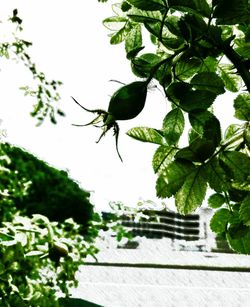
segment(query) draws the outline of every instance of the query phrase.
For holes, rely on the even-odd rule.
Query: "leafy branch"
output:
[[[248,91],[249,93],[250,91],[250,74],[249,69],[246,64],[246,60],[244,59],[234,51],[234,50],[230,45],[226,45],[224,46],[223,47],[223,51],[227,57],[234,65],[237,70],[237,71],[243,80]]]
[[[131,63],[132,70],[136,77],[146,79],[146,83],[155,78],[163,89],[170,111],[165,115],[161,129],[145,127],[134,127],[127,134],[137,140],[153,143],[158,146],[153,158],[153,168],[158,177],[156,184],[156,193],[159,198],[175,197],[177,211],[187,214],[197,209],[203,202],[207,192],[215,192],[209,199],[209,204],[215,211],[211,224],[212,231],[225,236],[233,250],[244,253],[250,253],[250,222],[249,209],[250,178],[249,174],[250,164],[249,152],[250,148],[250,108],[249,37],[250,7],[247,0],[188,1],[178,0],[128,0],[120,2],[121,15],[117,14],[104,20],[104,25],[110,28],[110,24],[122,26],[118,31],[112,30],[111,44],[125,42],[126,57]],[[235,112],[234,117],[243,122],[241,125],[230,124],[223,136],[220,123],[213,111],[214,100],[227,91],[239,94],[232,102]],[[151,41],[155,48],[155,52],[147,52],[143,43],[144,39],[142,30],[143,26],[148,33]],[[191,127],[186,137],[187,145],[181,148],[179,141],[184,131],[186,122],[185,113]],[[220,102],[226,106],[230,101]]]
[[[45,118],[49,117],[51,122],[55,124],[57,120],[56,119],[56,115],[63,116],[65,115],[63,111],[56,105],[60,100],[60,95],[58,89],[62,84],[63,82],[55,80],[49,81],[43,72],[39,71],[36,66],[36,64],[32,61],[30,56],[28,52],[28,48],[32,46],[31,42],[24,40],[18,37],[19,33],[23,31],[22,24],[22,19],[18,15],[18,10],[14,8],[12,15],[9,20],[12,24],[16,26],[15,32],[11,35],[13,36],[13,41],[8,42],[4,42],[0,44],[0,56],[6,59],[13,59],[17,61],[22,63],[30,72],[33,78],[34,82],[34,88],[29,86],[21,86],[20,89],[24,91],[24,94],[35,98],[36,102],[30,115],[38,120],[38,125],[42,124]]]

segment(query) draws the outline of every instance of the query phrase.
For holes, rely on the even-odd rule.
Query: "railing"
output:
[[[125,215],[121,216],[121,224],[129,230],[131,230],[132,234],[136,236],[144,236],[148,238],[159,238],[168,237],[168,238],[181,240],[190,241],[200,240],[204,236],[204,232],[201,226],[200,219],[200,215],[196,214],[188,215],[182,215],[178,213],[169,211],[162,211],[146,210],[142,213],[149,218],[142,218],[137,222],[134,215]]]
[[[208,224],[205,211],[201,211],[200,214],[196,214],[182,215],[176,212],[164,210],[144,210],[136,214],[126,213],[118,217],[121,224],[126,230],[131,232],[134,237],[138,236],[153,239],[170,238],[172,241],[172,249],[177,250],[189,250],[208,251],[211,249],[210,244],[210,239],[208,236]],[[103,218],[108,220],[113,214],[103,212]]]

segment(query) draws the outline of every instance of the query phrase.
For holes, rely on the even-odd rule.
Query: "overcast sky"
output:
[[[57,125],[46,123],[39,127],[35,127],[36,122],[28,115],[35,100],[25,97],[18,88],[31,82],[31,77],[23,66],[10,61],[1,65],[0,82],[1,86],[0,97],[2,126],[7,129],[9,141],[28,150],[53,166],[69,171],[71,177],[80,182],[81,186],[88,190],[95,191],[93,200],[98,210],[105,209],[110,201],[122,201],[127,205],[135,205],[139,199],[150,199],[162,203],[155,196],[155,176],[152,169],[152,156],[157,147],[152,144],[140,143],[128,137],[125,132],[134,126],[146,126],[160,128],[162,121],[168,109],[161,91],[153,88],[148,94],[146,106],[141,114],[135,119],[120,123],[120,130],[119,149],[124,161],[120,162],[115,149],[115,141],[111,131],[97,145],[95,142],[102,131],[92,126],[80,128],[72,127],[71,123],[86,123],[92,119],[93,115],[85,112],[72,102],[70,96],[74,96],[81,104],[91,109],[98,108],[107,109],[110,97],[120,85],[108,80],[115,79],[128,84],[136,80],[130,69],[129,63],[126,59],[123,44],[115,46],[109,44],[109,32],[102,24],[102,19],[114,15],[111,9],[111,2],[104,4],[94,0],[51,1],[47,0],[27,0],[23,1],[14,0],[1,2],[1,20],[9,16],[14,8],[18,8],[20,17],[23,18],[23,27],[22,38],[33,42],[30,53],[39,70],[43,71],[49,79],[61,80],[64,84],[60,91],[62,108],[68,116],[59,120]]]
[[[126,59],[123,45],[113,46],[109,44],[109,32],[102,24],[103,19],[113,15],[110,4],[101,4],[97,0],[49,1],[37,1],[28,0],[6,2],[1,9],[1,20],[11,15],[13,9],[18,8],[20,17],[23,18],[23,29],[22,38],[33,42],[30,52],[38,69],[44,72],[49,79],[60,79],[64,84],[60,91],[62,98],[62,108],[66,113],[68,117],[59,120],[57,126],[47,123],[39,127],[35,127],[36,121],[30,118],[29,113],[32,105],[35,101],[24,96],[18,88],[31,82],[30,74],[20,65],[9,62],[1,65],[0,83],[6,85],[1,87],[1,117],[3,121],[2,126],[7,129],[9,141],[28,150],[52,165],[60,168],[69,170],[70,176],[80,182],[84,189],[95,191],[93,200],[98,209],[107,207],[108,201],[122,201],[129,205],[135,205],[139,199],[155,199],[155,178],[151,165],[152,155],[157,146],[138,142],[130,138],[125,134],[127,130],[135,126],[149,126],[160,128],[163,117],[167,110],[162,93],[158,90],[152,90],[148,96],[147,105],[143,111],[136,119],[120,123],[120,130],[119,149],[124,161],[120,162],[115,149],[115,141],[111,130],[97,145],[95,142],[102,131],[91,126],[82,128],[73,127],[71,123],[85,123],[91,120],[93,115],[85,112],[72,102],[70,96],[74,96],[80,103],[89,108],[97,108],[107,109],[110,97],[120,85],[108,80],[115,79],[128,84],[136,80],[130,69],[129,63]]]

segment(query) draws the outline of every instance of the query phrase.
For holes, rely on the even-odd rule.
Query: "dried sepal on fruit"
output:
[[[119,125],[117,123],[118,120],[127,120],[135,118],[143,109],[145,105],[147,95],[148,85],[151,79],[144,81],[136,81],[129,84],[123,86],[116,91],[112,96],[109,103],[108,111],[103,110],[99,109],[90,110],[84,107],[72,97],[75,102],[82,108],[86,111],[97,114],[97,116],[89,123],[82,125],[74,124],[74,126],[85,126],[92,125],[96,127],[101,127],[103,131],[97,142],[99,142],[104,135],[105,135],[107,131],[113,128],[116,141],[116,148],[119,158],[122,160],[121,156],[118,149]],[[96,125],[102,122],[101,126]]]

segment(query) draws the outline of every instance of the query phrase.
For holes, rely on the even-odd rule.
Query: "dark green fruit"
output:
[[[59,261],[61,257],[65,257],[67,256],[69,251],[68,252],[68,247],[64,243],[58,242],[53,242],[53,244],[50,244],[49,249],[49,258],[53,261],[57,262]]]
[[[150,79],[144,81],[136,81],[129,84],[123,86],[116,91],[112,96],[109,103],[108,112],[100,109],[91,110],[87,109],[81,105],[72,97],[75,102],[82,108],[86,111],[93,113],[97,113],[99,115],[95,118],[90,123],[83,125],[74,125],[77,126],[86,126],[91,124],[95,126],[95,125],[103,121],[103,125],[101,127],[103,131],[98,141],[106,134],[106,132],[112,128],[114,129],[114,134],[116,138],[116,146],[117,152],[121,160],[122,160],[118,150],[118,145],[119,127],[116,121],[121,120],[127,120],[135,118],[144,108],[147,94],[147,89]]]
[[[108,109],[108,113],[114,116],[115,120],[127,120],[135,118],[144,108],[147,94],[147,81],[137,81],[130,84],[124,86],[119,89],[115,92],[111,98]]]

